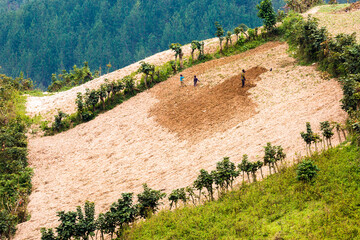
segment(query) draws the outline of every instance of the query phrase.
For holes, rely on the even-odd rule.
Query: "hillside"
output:
[[[103,0],[97,1],[91,0],[81,1],[75,0],[63,1],[34,0],[25,2],[18,10],[4,13],[0,17],[0,60],[1,72],[14,77],[19,75],[20,71],[24,72],[26,77],[30,77],[45,89],[51,82],[51,73],[60,73],[62,69],[70,70],[75,65],[80,66],[87,60],[92,71],[97,70],[101,67],[103,73],[107,71],[106,65],[112,63],[111,71],[125,66],[167,49],[171,43],[176,42],[183,44],[196,40],[201,40],[214,37],[214,22],[219,21],[226,31],[233,31],[234,27],[242,23],[252,27],[261,26],[261,21],[256,15],[256,5],[259,1],[229,0],[224,1],[216,0],[203,0],[199,1],[189,0],[165,0],[157,1],[141,0],[137,1],[129,0]],[[284,5],[283,0],[277,0],[273,2],[276,10]]]
[[[239,187],[234,191],[229,193],[220,200],[207,203],[197,207],[188,206],[172,211],[163,211],[150,219],[136,224],[123,239],[359,239],[359,221],[360,217],[358,188],[360,179],[359,162],[359,146],[346,144],[348,146],[342,146],[312,157],[312,159],[320,170],[313,184],[303,183],[296,180],[296,166],[285,169],[280,173],[267,178],[263,181]]]
[[[40,227],[55,227],[57,219],[55,211],[70,210],[88,200],[96,202],[96,213],[103,211],[125,191],[140,193],[142,183],[148,183],[151,188],[164,189],[168,193],[173,189],[189,185],[194,179],[201,168],[210,169],[225,155],[238,164],[242,155],[247,153],[252,161],[262,154],[264,145],[268,142],[283,146],[290,162],[298,154],[304,154],[304,145],[299,134],[305,127],[305,122],[309,121],[316,127],[320,121],[326,120],[343,122],[346,116],[338,104],[342,94],[338,83],[334,80],[324,80],[313,66],[297,66],[295,60],[286,53],[287,47],[286,43],[270,42],[253,50],[231,57],[218,59],[195,66],[182,72],[186,79],[187,87],[179,88],[178,75],[167,80],[125,102],[114,109],[101,115],[94,120],[58,135],[31,139],[29,143],[29,161],[35,172],[33,179],[34,188],[28,208],[32,218],[27,222],[20,225],[15,239],[38,239]],[[238,91],[239,81],[239,72],[243,67],[249,71],[249,85],[244,89]],[[199,88],[192,88],[190,80],[195,72],[202,83]],[[172,118],[168,106],[173,106],[181,117]],[[189,97],[196,104],[189,106]],[[228,101],[236,103],[227,107]],[[45,101],[55,96],[44,97]],[[121,69],[115,74],[123,74]],[[93,85],[101,80],[93,80]],[[194,111],[191,115],[185,111]],[[206,96],[210,98],[211,102],[207,101]],[[177,121],[178,125],[171,125]]]
[[[316,69],[317,65],[299,66],[296,60],[288,55],[288,44],[281,42],[269,42],[259,47],[237,55],[217,59],[194,66],[181,72],[185,77],[186,87],[180,88],[178,74],[90,121],[65,132],[50,137],[33,137],[29,142],[29,163],[34,168],[33,189],[28,207],[31,217],[29,221],[19,225],[15,239],[39,239],[41,227],[53,227],[57,225],[56,211],[73,210],[87,200],[96,202],[96,213],[104,212],[124,192],[140,193],[143,182],[155,189],[162,189],[169,194],[173,189],[187,186],[193,182],[201,168],[213,170],[217,162],[227,155],[236,164],[240,162],[243,154],[248,154],[251,162],[261,158],[267,141],[282,146],[287,155],[287,162],[291,163],[300,156],[305,155],[305,145],[299,133],[305,130],[305,123],[310,122],[315,132],[319,131],[319,122],[327,120],[343,123],[347,116],[338,103],[343,96],[338,81],[328,78]],[[137,69],[139,65],[136,63],[68,91],[40,98],[30,97],[26,108],[31,115],[38,113],[50,118],[58,107],[69,113],[75,110],[74,101],[77,91],[84,91],[85,87],[96,88],[107,78],[118,79]],[[307,217],[311,221],[326,213],[319,210],[316,203],[312,202],[305,212],[287,212],[285,224],[293,224],[286,219]],[[163,63],[173,58],[173,53],[166,51],[150,57],[146,60],[155,64]],[[270,217],[274,223],[266,229],[270,237],[279,232],[279,223],[276,215]],[[214,52],[218,45],[217,39],[211,39],[206,42],[206,52]],[[240,72],[243,68],[247,70],[247,84],[245,88],[240,87]],[[344,149],[350,153],[343,158],[355,159],[357,155],[355,146]],[[192,77],[196,74],[200,80],[200,85],[196,89],[192,85]],[[189,56],[189,46],[185,50],[185,57]],[[333,143],[337,144],[338,140],[335,136]],[[334,150],[331,154],[341,154]],[[315,14],[322,14],[321,9]]]

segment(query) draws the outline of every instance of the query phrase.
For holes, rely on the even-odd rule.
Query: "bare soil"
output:
[[[346,115],[341,109],[339,101],[342,97],[342,91],[337,81],[333,79],[324,79],[314,66],[298,66],[295,60],[287,55],[288,44],[276,42],[267,44],[242,54],[209,62],[184,71],[187,87],[180,88],[178,75],[138,95],[91,121],[80,125],[68,131],[54,136],[31,138],[28,145],[30,166],[34,168],[33,189],[28,207],[32,219],[19,225],[15,239],[40,239],[40,227],[54,227],[58,225],[56,212],[73,210],[87,200],[96,202],[96,214],[104,211],[125,192],[141,193],[143,182],[155,189],[163,189],[168,194],[174,189],[191,185],[196,178],[200,169],[213,170],[217,162],[227,155],[236,165],[240,162],[243,154],[248,154],[251,161],[260,160],[263,155],[263,147],[267,142],[284,147],[289,164],[300,155],[305,155],[305,145],[299,133],[305,130],[305,122],[311,122],[314,132],[319,132],[319,121],[330,121],[345,122]],[[35,114],[37,109],[56,109],[58,102],[51,103],[55,98],[45,97],[41,101],[44,105],[30,101],[28,107]],[[247,69],[248,84],[244,90],[240,88],[239,74],[242,69]],[[63,105],[73,104],[73,93],[65,92],[57,96],[63,98]],[[195,73],[200,80],[201,85],[196,88],[192,87],[192,78]],[[337,143],[338,139],[334,136],[333,143]]]
[[[254,67],[246,71],[246,82],[245,87],[241,87],[241,74],[236,75],[213,87],[208,86],[198,87],[189,86],[185,88],[183,87],[175,86],[168,88],[164,88],[155,95],[161,101],[151,109],[151,113],[161,125],[176,133],[182,139],[198,141],[203,139],[214,133],[224,131],[251,117],[256,114],[256,105],[249,96],[248,90],[256,86],[255,82],[260,80],[260,75],[268,70],[263,67]],[[208,64],[205,63],[182,73],[191,76],[191,73],[205,71]],[[234,118],[236,121],[229,121]]]

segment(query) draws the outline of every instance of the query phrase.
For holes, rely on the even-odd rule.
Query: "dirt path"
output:
[[[346,115],[340,108],[339,101],[342,97],[342,92],[338,83],[334,80],[324,80],[313,66],[297,66],[294,59],[287,55],[287,44],[269,43],[245,54],[216,60],[202,66],[198,65],[184,73],[189,85],[195,71],[203,86],[195,89],[191,86],[179,88],[178,75],[142,93],[92,120],[66,132],[50,137],[34,138],[29,141],[29,165],[34,168],[33,189],[28,207],[31,217],[29,221],[19,225],[15,239],[40,239],[40,227],[54,227],[58,224],[56,212],[62,210],[75,210],[77,205],[83,205],[86,200],[96,202],[96,214],[104,211],[125,192],[141,193],[143,183],[147,183],[152,189],[163,189],[168,193],[174,189],[190,185],[195,179],[201,167],[211,171],[224,156],[229,156],[232,162],[239,163],[243,154],[248,154],[251,161],[257,160],[263,156],[263,147],[268,142],[283,146],[290,163],[296,154],[305,153],[304,144],[299,133],[305,130],[305,122],[311,122],[314,131],[318,131],[319,122],[324,120],[344,122]],[[253,73],[248,88],[242,91],[238,89],[238,74],[243,67]],[[171,115],[171,108],[183,117],[176,124],[176,115]],[[191,128],[191,124],[194,119],[205,119],[197,124],[196,128]],[[206,106],[205,110],[191,103],[199,101],[199,106]],[[267,71],[259,75],[263,68],[268,70],[271,66],[274,71]],[[179,106],[174,107],[177,99],[179,100]],[[187,109],[194,115],[186,114]],[[257,75],[262,78],[255,81]]]

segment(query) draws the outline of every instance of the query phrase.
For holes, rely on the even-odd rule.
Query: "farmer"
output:
[[[196,76],[195,74],[194,76],[194,87],[196,87],[198,81],[199,81],[197,77]]]
[[[242,87],[246,86],[245,85],[246,78],[245,77],[245,71],[246,70],[242,69],[241,78],[242,83]]]
[[[180,82],[181,86],[184,86],[184,77],[181,73],[180,75]]]

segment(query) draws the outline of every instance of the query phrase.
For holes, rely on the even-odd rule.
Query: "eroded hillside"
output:
[[[40,227],[53,227],[57,225],[56,212],[62,210],[73,210],[87,200],[96,202],[96,213],[104,212],[111,203],[117,200],[122,192],[140,193],[142,184],[147,183],[151,188],[162,189],[167,193],[176,188],[187,186],[193,182],[201,168],[211,170],[225,155],[238,164],[243,154],[248,154],[251,161],[261,157],[266,142],[283,146],[289,162],[298,154],[304,154],[304,144],[299,133],[305,130],[305,123],[310,122],[314,127],[324,120],[343,122],[346,116],[340,107],[339,101],[342,97],[342,92],[337,81],[324,79],[314,66],[298,66],[293,58],[289,57],[287,51],[287,44],[278,42],[270,42],[252,50],[235,56],[207,62],[182,71],[187,87],[179,88],[179,74],[134,97],[108,112],[87,123],[82,124],[66,132],[52,136],[31,139],[29,143],[29,161],[35,172],[33,179],[34,188],[28,208],[32,219],[20,225],[15,239],[40,239]],[[61,105],[72,106],[74,100],[66,96],[75,96],[77,90],[86,86],[82,86],[77,89],[44,98],[33,113],[42,109],[55,109],[59,102],[55,99],[60,96],[65,100]],[[238,77],[241,69],[246,69],[248,73],[248,81],[245,89],[240,88],[241,81]],[[197,88],[192,87],[192,78],[195,73],[201,81]],[[120,70],[111,74],[124,74]],[[88,84],[98,84],[101,79]]]

